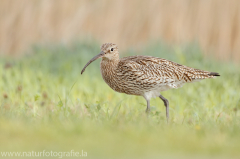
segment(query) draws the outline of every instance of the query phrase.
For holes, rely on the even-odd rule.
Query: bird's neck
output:
[[[110,72],[115,71],[116,68],[119,62],[119,57],[116,58],[111,59],[107,58],[102,58],[101,63],[101,70],[106,70],[107,72],[112,71]]]
[[[119,58],[110,59],[104,58],[102,58],[101,64],[100,68],[101,66],[101,73],[104,80],[110,87],[114,89],[112,85],[112,81],[113,81],[116,75],[116,70],[119,62]]]

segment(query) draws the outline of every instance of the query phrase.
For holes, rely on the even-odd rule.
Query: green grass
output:
[[[89,158],[165,158],[239,158],[240,152],[240,68],[230,63],[217,62],[216,60],[203,57],[200,49],[193,44],[179,47],[169,47],[164,44],[153,44],[145,47],[142,51],[128,50],[122,56],[141,54],[156,56],[164,58],[192,67],[221,73],[221,76],[215,79],[209,79],[196,83],[185,85],[181,88],[167,91],[161,94],[170,101],[170,123],[166,125],[165,108],[162,101],[157,98],[151,100],[152,110],[148,118],[145,113],[146,103],[142,97],[131,96],[115,92],[108,87],[101,78],[99,64],[100,60],[94,61],[86,70],[83,75],[80,75],[81,70],[88,60],[100,51],[98,43],[77,43],[70,46],[34,47],[33,54],[17,59],[4,57],[0,59],[0,73],[1,77],[0,86],[1,93],[0,100],[0,151],[72,151],[86,151]]]

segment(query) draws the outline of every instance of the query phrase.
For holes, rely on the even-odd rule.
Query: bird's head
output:
[[[118,61],[119,57],[118,46],[116,44],[110,43],[106,43],[102,45],[101,48],[101,52],[91,59],[84,67],[81,72],[81,74],[83,73],[88,65],[94,61],[99,58],[103,58],[103,60],[115,60],[117,59]]]

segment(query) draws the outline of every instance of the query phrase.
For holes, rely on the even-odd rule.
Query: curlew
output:
[[[199,81],[208,78],[213,78],[216,76],[221,76],[217,73],[196,69],[179,64],[162,58],[147,56],[132,56],[126,57],[119,59],[119,55],[118,46],[112,43],[106,43],[101,46],[101,52],[90,60],[84,67],[81,72],[82,75],[87,66],[98,58],[102,58],[100,66],[101,70],[102,77],[107,84],[114,90],[117,92],[124,93],[131,95],[143,96],[146,100],[147,104],[146,112],[150,112],[150,99],[152,98],[159,97],[163,102],[165,106],[166,110],[166,115],[167,121],[169,118],[169,104],[168,100],[161,95],[160,92],[165,91],[169,89],[182,87],[185,83],[189,83]]]

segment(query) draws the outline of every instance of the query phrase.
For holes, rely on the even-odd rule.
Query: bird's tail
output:
[[[190,69],[192,70],[187,70],[184,75],[183,78],[186,82],[193,82],[203,80],[201,79],[213,78],[217,76],[220,76],[220,74],[215,72],[211,72],[197,69]]]
[[[207,75],[215,77],[216,76],[220,76],[220,74],[215,72],[211,72]]]

